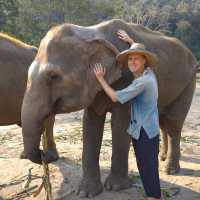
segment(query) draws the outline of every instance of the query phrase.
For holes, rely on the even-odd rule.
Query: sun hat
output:
[[[139,54],[145,57],[147,61],[147,66],[153,68],[157,64],[158,60],[157,55],[147,50],[146,49],[145,45],[141,43],[133,43],[129,49],[125,50],[118,54],[116,58],[118,62],[124,62],[128,60],[128,55],[133,54]]]

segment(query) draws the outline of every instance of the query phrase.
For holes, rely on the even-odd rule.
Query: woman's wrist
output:
[[[110,86],[104,78],[105,77],[102,77],[99,79],[98,80],[103,89],[106,93],[111,99],[114,103],[115,102],[117,101],[116,93],[115,95],[115,90],[110,87]]]
[[[128,42],[130,45],[130,46],[135,42],[130,38]]]
[[[104,77],[99,77],[101,78],[98,78],[99,83],[102,84],[106,81],[105,80]]]
[[[123,41],[127,43],[131,46],[134,42],[134,40],[128,35],[126,31],[122,30],[118,30],[117,34],[119,38]]]

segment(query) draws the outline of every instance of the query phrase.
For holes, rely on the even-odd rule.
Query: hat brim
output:
[[[132,54],[139,54],[145,57],[146,58],[148,67],[154,68],[158,62],[158,60],[157,56],[153,53],[152,53],[149,51],[145,50],[129,49],[124,51],[123,51],[117,55],[116,60],[117,58],[117,61],[121,63],[129,61],[128,60],[128,56]]]

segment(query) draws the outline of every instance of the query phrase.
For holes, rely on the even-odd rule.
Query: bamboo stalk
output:
[[[43,160],[42,162],[44,173],[44,177],[43,182],[44,180],[44,186],[46,194],[46,200],[53,200],[52,189],[50,181],[49,170],[48,164],[46,164]],[[48,138],[46,134],[46,130],[43,134],[43,148],[44,154],[47,150]]]

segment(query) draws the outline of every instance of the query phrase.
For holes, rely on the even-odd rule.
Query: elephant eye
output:
[[[48,77],[49,81],[58,81],[62,80],[62,79],[61,75],[54,73],[50,73],[49,75],[49,79]]]

